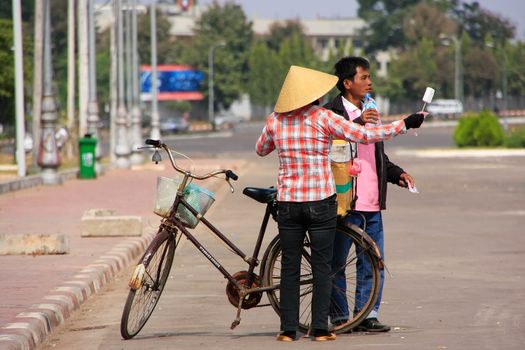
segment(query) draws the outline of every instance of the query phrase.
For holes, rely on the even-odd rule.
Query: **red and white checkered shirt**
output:
[[[397,121],[390,124],[371,127],[365,127],[347,120],[331,111],[319,106],[309,105],[288,113],[272,113],[267,119],[266,124],[256,144],[257,155],[264,156],[277,149],[280,162],[278,181],[278,201],[302,202],[322,200],[336,193],[334,181],[328,156],[333,139],[342,139],[353,142],[370,143],[388,139],[398,134],[407,132],[403,121]]]

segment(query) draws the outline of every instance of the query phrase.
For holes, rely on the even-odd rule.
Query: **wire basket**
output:
[[[174,202],[178,188],[183,178],[179,177],[174,178],[158,177],[154,211],[158,215],[164,217],[168,217]],[[213,193],[201,187],[194,184],[188,184],[184,190],[184,198],[192,208],[194,208],[202,217],[214,202]],[[199,218],[192,214],[189,209],[180,204],[177,209],[176,216],[186,227],[195,228],[199,222]]]

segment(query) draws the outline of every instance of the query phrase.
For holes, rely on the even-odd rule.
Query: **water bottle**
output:
[[[367,93],[364,98],[363,103],[363,111],[367,110],[368,109],[373,109],[377,110],[377,106],[376,101],[372,98],[370,93]],[[379,118],[375,124],[376,125],[381,125],[381,121]],[[365,126],[369,126],[374,124],[366,123]]]
[[[372,109],[376,109],[377,111],[377,106],[376,101],[372,98],[370,93],[367,93],[364,98],[363,103],[363,110]]]

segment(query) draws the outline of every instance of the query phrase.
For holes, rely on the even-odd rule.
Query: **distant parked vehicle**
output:
[[[241,118],[232,114],[220,114],[215,116],[214,120],[216,129],[228,129],[233,127],[237,124],[242,120]]]
[[[181,117],[170,117],[165,119],[160,122],[160,132],[166,134],[166,133],[170,133],[187,132],[189,129],[189,122],[185,119]]]
[[[460,116],[463,112],[463,106],[461,101],[453,99],[436,99],[427,107],[427,111],[432,115],[437,118],[456,118]]]

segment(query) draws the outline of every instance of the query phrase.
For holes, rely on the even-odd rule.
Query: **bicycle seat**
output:
[[[275,198],[277,193],[276,189],[272,187],[268,188],[263,188],[247,187],[243,189],[243,194],[261,203],[267,203],[272,202]]]

